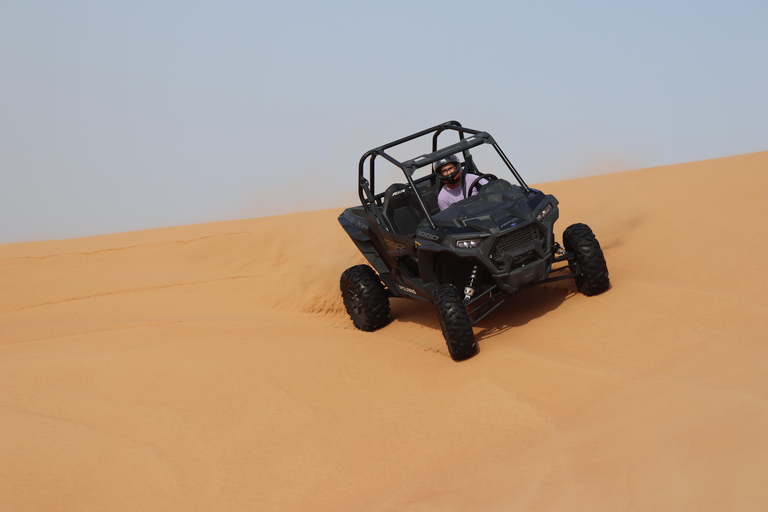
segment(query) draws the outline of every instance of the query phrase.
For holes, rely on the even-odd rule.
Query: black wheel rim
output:
[[[357,317],[362,318],[363,310],[362,305],[355,287],[350,285],[347,289],[348,304],[351,309]]]

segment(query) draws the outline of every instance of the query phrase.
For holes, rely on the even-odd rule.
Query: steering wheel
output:
[[[484,186],[495,180],[499,180],[496,176],[492,174],[484,174],[474,181],[467,191],[466,196],[467,197],[473,196],[473,190],[477,189],[478,192]],[[486,183],[481,183],[482,180],[486,180]]]

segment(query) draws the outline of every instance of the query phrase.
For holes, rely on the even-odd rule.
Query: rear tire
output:
[[[472,329],[470,319],[466,311],[463,300],[455,286],[451,284],[441,284],[435,291],[433,296],[440,324],[451,358],[455,361],[461,361],[469,358],[476,354],[478,349]]]
[[[610,286],[607,265],[600,245],[590,227],[581,223],[568,226],[563,235],[564,248],[568,252],[574,254],[576,266],[574,270],[578,275],[575,280],[578,291],[587,296],[597,295],[607,290]]]
[[[388,324],[391,318],[390,305],[386,290],[376,272],[367,265],[357,265],[346,270],[342,275],[340,281],[340,289],[345,307],[355,326],[359,329],[365,331],[374,331]]]

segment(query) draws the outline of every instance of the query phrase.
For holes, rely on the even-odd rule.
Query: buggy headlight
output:
[[[465,239],[456,241],[456,247],[466,249],[473,248],[477,247],[481,245],[483,239],[478,238],[476,239]]]
[[[536,216],[536,220],[538,221],[542,221],[553,209],[553,207],[551,203],[550,203]]]

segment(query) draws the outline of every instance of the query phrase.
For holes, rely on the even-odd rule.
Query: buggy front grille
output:
[[[530,225],[501,236],[497,239],[491,254],[498,267],[502,269],[504,265],[502,260],[505,256],[510,259],[512,264],[510,270],[517,268],[525,264],[535,261],[537,257],[535,249],[541,249],[545,241],[545,236],[534,224]]]

